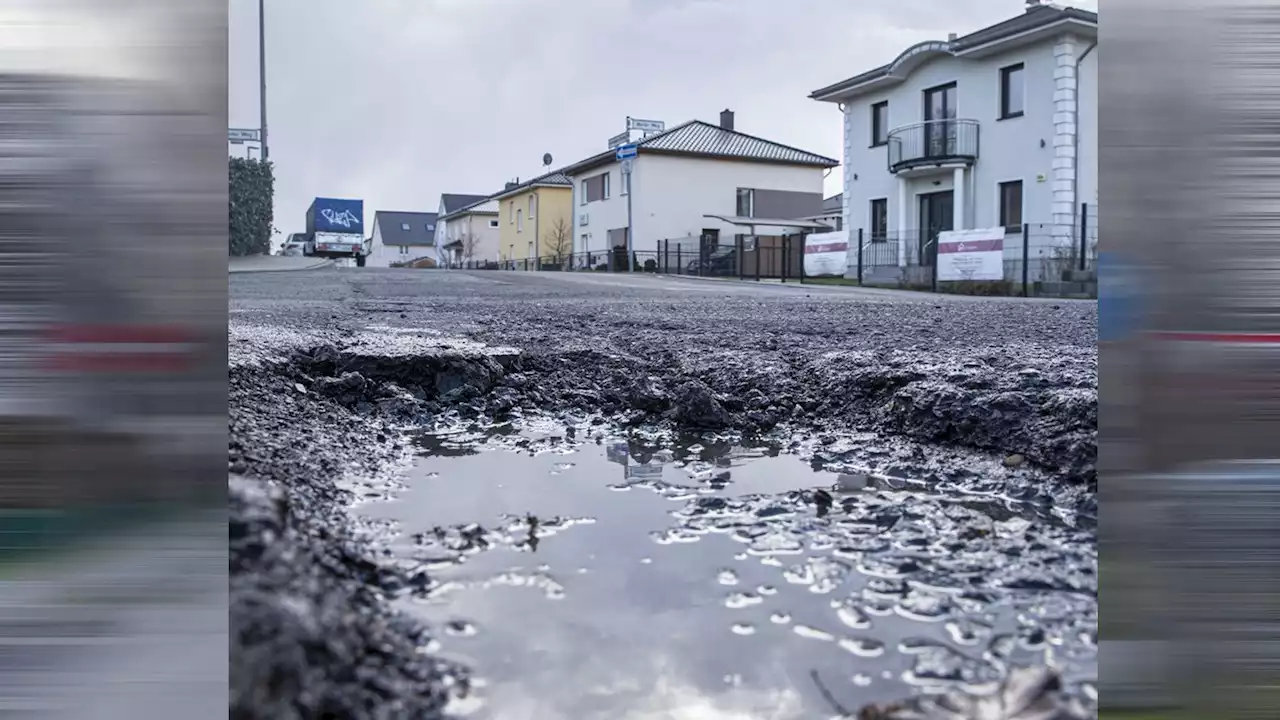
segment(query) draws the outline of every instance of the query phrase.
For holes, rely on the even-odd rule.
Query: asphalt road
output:
[[[421,652],[425,640],[370,587],[390,597],[431,583],[428,574],[386,568],[376,538],[347,510],[355,497],[388,491],[411,457],[404,428],[517,416],[602,426],[808,438],[816,462],[858,464],[876,473],[942,482],[977,493],[1015,499],[1067,517],[1096,517],[1097,389],[1096,304],[1092,302],[959,297],[873,289],[580,273],[463,272],[330,268],[307,272],[234,274],[229,278],[232,714],[244,718],[437,716],[467,672]],[[1085,528],[1072,541],[1072,569],[1088,564],[1093,545]],[[1075,592],[1096,593],[1096,573],[1071,570]]]

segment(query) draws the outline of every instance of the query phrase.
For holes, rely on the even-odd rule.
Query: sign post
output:
[[[616,149],[615,156],[622,166],[623,186],[627,193],[627,226],[626,247],[628,272],[634,272],[634,258],[632,238],[633,221],[632,216],[632,198],[631,175],[633,169],[634,159],[638,153],[638,147],[634,144],[626,144],[620,146]]]

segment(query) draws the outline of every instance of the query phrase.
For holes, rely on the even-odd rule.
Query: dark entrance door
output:
[[[947,190],[919,196],[919,224],[920,230],[918,256],[922,265],[932,266],[936,257],[937,247],[936,240],[940,232],[953,230],[953,191]]]
[[[951,83],[924,91],[925,147],[925,156],[931,158],[945,158],[955,154],[956,119],[956,83]]]

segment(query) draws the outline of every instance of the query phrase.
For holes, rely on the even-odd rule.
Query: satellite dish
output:
[[[549,153],[545,153],[542,157],[542,162],[544,166],[550,166],[553,161],[553,156]]]

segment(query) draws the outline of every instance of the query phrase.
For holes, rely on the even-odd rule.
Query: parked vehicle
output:
[[[363,219],[363,200],[325,198],[316,197],[308,208],[306,218],[306,237],[304,248],[304,255],[332,259],[353,259],[357,267],[364,267],[369,249],[365,242]]]

